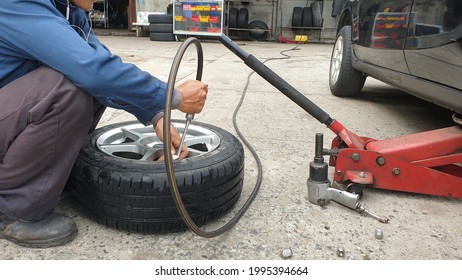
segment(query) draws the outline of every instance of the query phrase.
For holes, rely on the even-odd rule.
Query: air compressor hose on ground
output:
[[[197,63],[196,80],[201,80],[203,68],[203,52],[202,47],[198,39],[194,37],[190,37],[182,43],[174,59],[170,72],[168,82],[164,113],[163,127],[164,131],[164,137],[163,141],[164,149],[166,172],[176,206],[183,220],[190,230],[202,237],[209,238],[215,237],[222,234],[234,226],[248,209],[258,193],[262,180],[262,167],[261,162],[256,152],[247,141],[243,138],[241,133],[236,129],[243,142],[250,151],[254,157],[257,165],[258,173],[258,177],[254,189],[244,204],[234,217],[221,227],[212,231],[204,231],[197,226],[191,218],[183,202],[176,183],[173,165],[173,158],[171,148],[171,125],[171,109],[172,97],[175,86],[176,77],[181,63],[182,58],[189,46],[195,45],[197,53]],[[237,129],[235,120],[236,110],[233,116],[233,123]],[[239,106],[242,102],[242,97]]]

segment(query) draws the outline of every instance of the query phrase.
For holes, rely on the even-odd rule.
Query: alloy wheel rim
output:
[[[109,130],[101,134],[96,141],[96,145],[97,149],[106,154],[115,157],[132,160],[143,161],[156,161],[163,153],[163,142],[156,135],[152,126],[145,126],[138,123],[136,124],[130,124]],[[191,123],[188,128],[184,143],[188,147],[189,153],[187,158],[197,157],[211,152],[220,146],[220,137],[214,132],[204,127]],[[185,127],[185,123],[171,121],[181,138]]]
[[[331,67],[330,65],[331,73],[330,77],[331,79],[331,84],[336,84],[337,81],[339,76],[341,65],[341,64],[343,57],[343,37],[339,36],[335,44],[331,61]]]

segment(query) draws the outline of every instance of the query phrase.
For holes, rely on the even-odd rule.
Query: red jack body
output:
[[[330,165],[335,167],[334,181],[338,183],[354,183],[382,189],[449,197],[462,198],[462,130],[461,126],[456,126],[392,138],[380,141],[358,136],[348,131],[337,122],[332,130],[338,135],[332,142],[332,149],[338,149],[338,154],[331,156]]]

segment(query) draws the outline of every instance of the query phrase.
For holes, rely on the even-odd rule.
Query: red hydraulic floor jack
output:
[[[323,134],[316,134],[315,155],[314,159],[310,164],[310,173],[308,181],[308,193],[309,201],[315,204],[324,205],[332,200],[348,207],[377,219],[382,222],[388,222],[388,219],[371,214],[359,204],[359,199],[365,187],[457,198],[462,198],[462,129],[461,125],[383,140],[376,140],[354,134],[299,92],[252,55],[247,53],[226,36],[222,35],[219,40],[258,74],[337,135],[332,142],[331,149],[323,149]],[[333,188],[328,179],[328,165],[324,161],[325,154],[330,156],[329,165],[334,167]]]

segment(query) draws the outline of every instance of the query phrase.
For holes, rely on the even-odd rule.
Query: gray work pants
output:
[[[58,202],[75,160],[83,142],[90,131],[94,129],[105,108],[61,74],[48,67],[41,67],[0,89],[0,212],[12,218],[19,218],[27,220],[40,220],[50,215]]]

